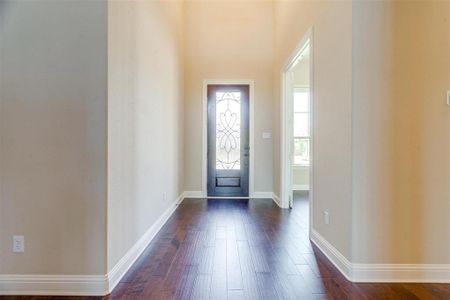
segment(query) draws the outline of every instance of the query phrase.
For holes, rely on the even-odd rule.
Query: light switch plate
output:
[[[327,225],[329,225],[330,221],[329,213],[328,211],[324,211],[324,223]]]
[[[22,235],[17,235],[13,236],[13,252],[16,253],[23,253],[24,251],[24,236]]]
[[[448,91],[447,92],[447,105],[449,105],[450,107],[450,90]]]
[[[271,137],[271,133],[269,132],[263,132],[262,134],[262,138],[265,139],[270,139]]]

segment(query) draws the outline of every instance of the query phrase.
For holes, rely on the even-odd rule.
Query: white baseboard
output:
[[[182,192],[178,197],[176,200],[176,204],[179,205],[182,203],[185,198],[185,192]]]
[[[172,203],[160,217],[134,245],[122,258],[107,274],[109,291],[110,292],[114,289],[121,279],[150,243],[162,227],[167,221],[176,209],[178,205],[182,200],[182,195],[180,195],[174,203]]]
[[[0,275],[0,295],[36,295],[81,296],[102,296],[108,294],[108,283],[105,275]]]
[[[210,197],[204,196],[202,191],[184,191],[181,196],[183,199],[186,198],[216,198],[220,199],[221,198],[225,199],[238,198],[242,199],[243,198],[248,198],[246,199],[252,198],[259,199],[261,198],[272,199],[273,193],[271,192],[253,192],[253,194],[249,197]]]
[[[313,229],[311,229],[310,234],[311,241],[318,247],[321,251],[334,265],[348,280],[352,281],[352,266],[351,262],[323,237],[319,233]]]
[[[174,212],[177,206],[185,198],[193,197],[193,192],[184,192],[166,210],[161,216],[111,270],[107,275],[0,275],[0,295],[24,295],[85,296],[89,295],[100,296],[110,293],[152,240]],[[348,280],[355,282],[412,282],[435,283],[450,283],[450,264],[353,264],[322,236],[312,228],[311,235],[312,241]],[[265,194],[259,194],[265,198],[271,198],[281,208],[279,197],[272,192],[270,197]]]
[[[0,275],[0,295],[40,295],[63,296],[101,296],[109,294],[116,286],[129,269],[142,253],[173,213],[177,207],[184,199],[182,193],[164,212],[160,217],[109,272],[105,275]]]
[[[450,283],[450,264],[364,264],[352,263],[345,257],[323,237],[319,233],[313,229],[311,232],[311,240],[321,251],[347,279],[353,282],[391,282],[414,283]]]
[[[450,283],[450,265],[446,264],[353,264],[352,274],[354,282],[392,282],[415,283]]]
[[[279,207],[283,207],[280,204],[280,200],[278,196],[275,194],[271,192],[253,192],[252,196],[251,197],[247,197],[245,198],[260,199],[272,199]],[[180,197],[183,197],[180,199],[184,200],[186,198],[208,198],[203,195],[202,191],[184,191]],[[214,198],[218,198],[218,199],[222,198],[231,199],[228,197],[212,197]]]
[[[293,185],[292,188],[295,191],[309,191],[310,188],[309,185]]]
[[[205,198],[202,191],[184,191],[182,195],[183,195],[183,199],[186,198]]]
[[[253,192],[253,195],[252,193],[251,198],[260,199],[272,199],[272,197],[273,193],[271,192]]]
[[[276,204],[281,208],[283,208],[281,204],[280,198],[274,193],[272,193],[272,197],[271,197]]]

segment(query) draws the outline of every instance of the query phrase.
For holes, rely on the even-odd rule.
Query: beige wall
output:
[[[234,80],[251,79],[255,81],[254,131],[255,161],[255,192],[272,191],[272,139],[262,139],[262,132],[272,132],[272,93],[273,25],[273,9],[271,1],[187,1],[185,13],[186,55],[185,86],[185,190],[192,191],[201,191],[202,171],[202,82],[206,79],[217,79]]]
[[[104,274],[106,266],[104,258],[106,239],[106,131],[106,3],[102,1],[63,1],[0,1],[0,10],[0,274]],[[12,235],[25,235],[25,254],[12,254]]]
[[[280,139],[279,135],[280,121],[280,74],[283,66],[309,28],[313,26],[313,60],[314,68],[313,89],[314,121],[313,125],[314,147],[314,222],[313,227],[343,254],[346,258],[351,258],[351,194],[351,118],[352,92],[351,79],[352,31],[352,2],[330,1],[276,1],[275,6],[275,48],[273,121],[274,127],[274,192],[279,195],[280,177]],[[323,213],[326,209],[330,215],[330,225],[325,225],[323,219]]]
[[[424,1],[391,3],[359,2],[354,4],[353,25],[354,63],[353,67],[354,103],[354,155],[353,180],[354,208],[353,235],[354,263],[450,263],[450,155],[450,107],[445,105],[445,93],[450,87],[450,1]]]
[[[183,108],[182,27],[182,6],[180,1],[110,1],[108,7],[108,148],[108,271],[112,268],[177,198],[183,189]]]
[[[292,176],[293,185],[293,189],[295,190],[299,188],[305,188],[309,186],[309,167],[305,166],[293,166],[292,168],[293,178]]]
[[[445,93],[450,87],[449,48],[450,38],[448,22],[450,14],[449,3],[436,1],[420,2],[375,2],[371,1],[343,2],[299,2],[281,1],[275,3],[275,97],[279,92],[279,81],[276,77],[285,60],[309,27],[314,27],[314,83],[315,189],[314,228],[349,259],[355,263],[449,263],[450,225],[448,217],[450,193],[449,130],[449,108],[445,104]],[[274,134],[274,191],[279,194],[279,136]],[[274,132],[279,132],[279,100],[274,100]],[[322,210],[330,210],[332,227],[323,226]]]

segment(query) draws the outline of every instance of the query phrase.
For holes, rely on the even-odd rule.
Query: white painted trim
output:
[[[309,62],[310,70],[309,78],[310,94],[309,102],[310,106],[310,154],[309,177],[309,216],[310,222],[309,227],[310,235],[313,228],[314,220],[314,208],[315,190],[314,186],[315,178],[314,180],[315,172],[315,130],[316,126],[314,125],[315,119],[315,110],[314,106],[315,104],[314,97],[315,99],[314,74],[315,67],[314,64],[314,58],[315,54],[313,29],[312,27],[307,31],[306,35],[309,39],[309,44],[310,58]]]
[[[288,86],[289,81],[287,77],[291,68],[296,64],[299,56],[308,44],[310,48],[310,80],[309,84],[310,92],[310,120],[311,126],[310,141],[311,149],[310,154],[311,164],[309,176],[310,178],[310,228],[312,228],[313,220],[313,191],[314,187],[313,183],[314,165],[314,142],[313,135],[314,126],[312,126],[314,119],[313,99],[314,83],[313,36],[313,28],[309,28],[305,34],[285,63],[281,71],[281,89],[280,87],[281,107],[280,125],[281,130],[280,169],[280,203],[283,208],[289,208],[290,204],[290,198],[292,194],[292,176],[292,157],[291,153],[292,143],[292,128],[287,125],[292,122],[289,116],[293,115],[292,110],[293,110],[291,102],[287,99],[293,87]]]
[[[283,208],[289,208],[289,196],[291,188],[292,180],[292,165],[291,161],[292,159],[290,153],[291,152],[290,148],[291,146],[289,142],[290,130],[286,123],[287,110],[288,110],[287,106],[288,102],[285,98],[286,98],[288,94],[286,91],[287,80],[286,78],[287,74],[284,69],[281,74],[281,110],[280,108],[281,114],[281,127],[281,147],[280,152],[281,156],[280,161],[280,197],[278,205]]]
[[[176,201],[172,203],[160,217],[134,245],[122,258],[108,273],[107,277],[108,277],[109,290],[110,292],[114,289],[121,279],[150,243],[159,231],[167,221],[176,209],[178,200],[181,197],[178,197]]]
[[[106,275],[0,275],[0,295],[46,295],[75,296],[102,296],[108,294],[108,283]]]
[[[176,200],[176,205],[180,205],[182,203],[185,198],[185,192],[182,192],[178,197]]]
[[[352,273],[354,282],[394,282],[417,283],[450,283],[450,264],[353,264]]]
[[[205,198],[203,194],[203,191],[186,191],[184,192],[183,193],[183,199],[186,198]]]
[[[322,236],[316,230],[311,230],[311,241],[316,245],[341,273],[349,280],[353,282],[394,282],[417,283],[450,283],[450,264],[364,264],[352,263]]]
[[[225,197],[207,196],[203,196],[203,192],[201,191],[186,191],[182,193],[182,195],[183,199],[188,198],[195,198],[216,199],[261,199],[263,198],[268,199],[272,199],[273,192],[253,192],[253,196],[251,197]]]
[[[281,205],[279,196],[274,193],[273,192],[272,197],[273,201],[281,208],[283,208]]]
[[[254,135],[254,84],[255,86],[254,80],[231,80],[209,79],[207,80],[203,80],[203,93],[202,116],[202,196],[206,198],[207,194],[207,122],[208,118],[207,111],[207,86],[213,84],[238,84],[249,85],[249,144],[250,148],[249,155],[249,197],[253,198],[254,186]]]
[[[64,296],[102,296],[110,293],[152,240],[174,212],[177,206],[189,192],[184,192],[177,199],[149,229],[142,237],[125,255],[107,275],[10,275],[4,274],[0,276],[0,295],[41,295]],[[311,230],[311,240],[347,279],[353,282],[411,282],[434,283],[450,283],[450,264],[353,264],[322,236],[317,231]],[[275,193],[260,192],[260,195],[266,196],[270,194],[274,202],[281,207],[279,198]]]
[[[202,198],[206,199],[227,199],[231,200],[236,199],[252,199],[249,197],[229,197],[213,196],[209,196],[205,197]]]
[[[350,261],[343,255],[331,244],[315,230],[311,228],[310,233],[310,239],[333,264],[347,279],[351,281],[352,275],[351,270],[352,272],[352,265]]]
[[[185,197],[183,192],[166,210],[158,219],[147,231],[106,275],[0,275],[0,295],[41,295],[64,296],[101,296],[106,295],[112,291],[133,264],[139,257],[170,217]]]
[[[253,194],[251,198],[258,199],[272,199],[273,197],[273,193],[271,192],[253,192]]]
[[[310,187],[309,185],[293,185],[292,188],[292,190],[297,191],[309,191]]]

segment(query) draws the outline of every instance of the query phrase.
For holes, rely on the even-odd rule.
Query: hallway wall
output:
[[[183,61],[182,1],[110,1],[108,6],[108,170],[108,272],[127,252],[175,202],[183,190]]]
[[[255,83],[255,126],[255,159],[255,192],[272,192],[272,139],[262,139],[262,132],[272,132],[272,94],[273,28],[273,7],[271,1],[208,1],[186,1],[185,6],[186,61],[185,78],[185,168],[185,191],[201,191],[202,171],[202,127],[203,79],[253,79]]]
[[[313,90],[314,120],[312,133],[314,138],[314,219],[313,228],[324,237],[346,257],[350,260],[351,254],[351,211],[352,207],[351,164],[351,140],[352,84],[351,80],[352,54],[352,9],[351,2],[335,1],[275,1],[275,43],[273,119],[274,133],[274,163],[273,167],[274,191],[278,196],[280,192],[280,86],[282,68],[309,28],[313,27],[313,63],[314,67]],[[323,211],[328,211],[330,215],[330,225],[324,225]]]
[[[354,69],[353,77],[354,89],[353,161],[354,213],[353,229],[354,263],[450,264],[450,254],[450,107],[445,104],[446,90],[450,89],[450,2],[445,1],[389,2],[357,2],[353,3]]]
[[[107,78],[106,1],[0,1],[0,274],[104,274],[106,266],[103,259],[106,249],[106,82]],[[12,253],[12,235],[25,235],[25,253]]]

